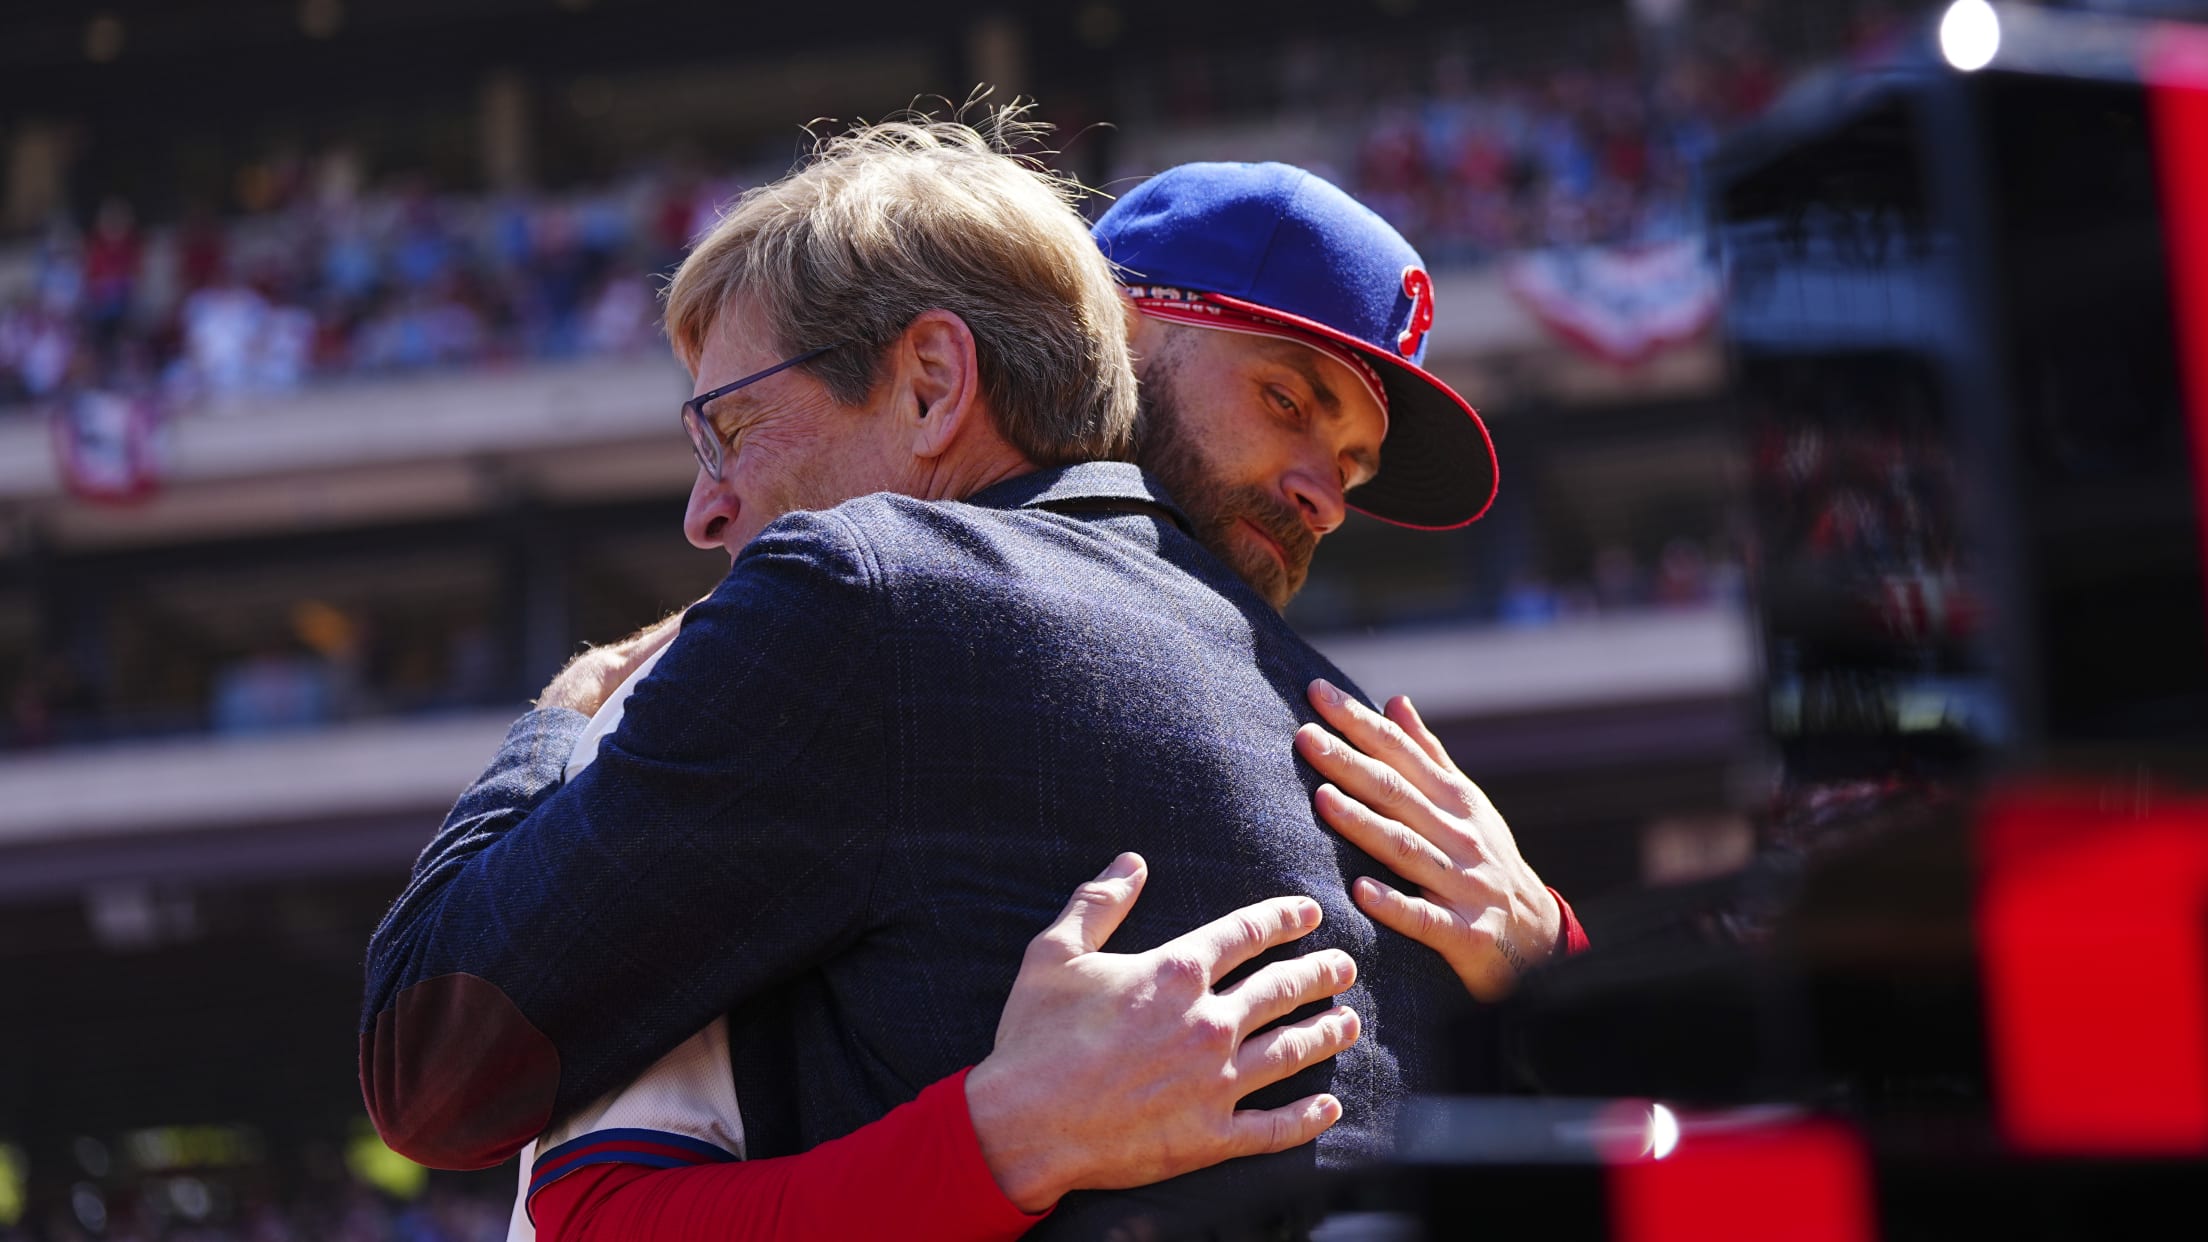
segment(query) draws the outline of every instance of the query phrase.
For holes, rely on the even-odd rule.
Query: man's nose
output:
[[[1303,521],[1315,535],[1323,536],[1338,528],[1346,518],[1346,504],[1342,488],[1332,468],[1303,467],[1290,472],[1284,481],[1285,489]]]
[[[696,477],[686,510],[684,525],[686,537],[697,549],[708,550],[725,547],[725,533],[740,511],[740,503],[732,489],[723,482],[715,480],[701,469]]]

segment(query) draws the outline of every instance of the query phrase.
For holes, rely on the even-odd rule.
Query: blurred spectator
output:
[[[1653,590],[1653,603],[1665,607],[1691,606],[1709,602],[1713,596],[1712,575],[1708,559],[1701,545],[1690,539],[1674,538],[1666,543],[1661,554]]]
[[[110,197],[101,205],[83,255],[86,323],[101,354],[111,353],[117,344],[131,310],[143,262],[143,245],[131,207],[123,199]]]
[[[182,295],[187,296],[216,282],[225,270],[226,242],[223,232],[211,213],[201,205],[189,211],[177,237],[178,267]]]
[[[1650,601],[1649,581],[1633,551],[1623,544],[1608,544],[1597,551],[1593,562],[1592,583],[1596,605],[1602,611],[1621,611],[1644,606]]]
[[[257,733],[322,724],[334,719],[336,690],[330,668],[323,661],[288,646],[268,648],[217,673],[211,715],[214,731],[229,734]]]
[[[1548,625],[1558,619],[1559,605],[1556,594],[1547,582],[1535,575],[1522,573],[1514,577],[1501,599],[1497,619],[1503,625],[1515,627],[1535,627]]]
[[[247,389],[259,370],[257,364],[262,328],[269,309],[264,299],[250,288],[226,281],[198,290],[187,299],[182,310],[186,359],[197,382],[213,393],[231,393]]]
[[[66,379],[78,346],[74,323],[69,317],[33,300],[0,308],[0,403],[12,400],[42,400],[54,394]]]

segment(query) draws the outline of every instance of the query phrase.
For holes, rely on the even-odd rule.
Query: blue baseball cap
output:
[[[1422,366],[1433,318],[1432,282],[1417,251],[1382,218],[1327,181],[1305,170],[1280,163],[1190,163],[1166,170],[1120,198],[1093,227],[1095,240],[1143,311],[1184,322],[1300,340],[1357,367],[1382,393],[1389,417],[1377,475],[1347,496],[1350,507],[1381,520],[1418,529],[1451,529],[1471,523],[1486,511],[1496,491],[1496,461],[1488,432],[1470,403]]]

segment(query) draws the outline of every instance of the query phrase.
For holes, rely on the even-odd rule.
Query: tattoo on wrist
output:
[[[1507,935],[1499,935],[1496,939],[1496,946],[1504,959],[1517,975],[1523,976],[1530,968],[1523,955]]]

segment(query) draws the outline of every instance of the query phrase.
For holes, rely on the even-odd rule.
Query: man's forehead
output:
[[[779,361],[756,317],[748,313],[746,298],[732,298],[714,320],[704,335],[694,371],[693,396],[710,391]],[[733,402],[740,395],[740,391],[723,400]]]

